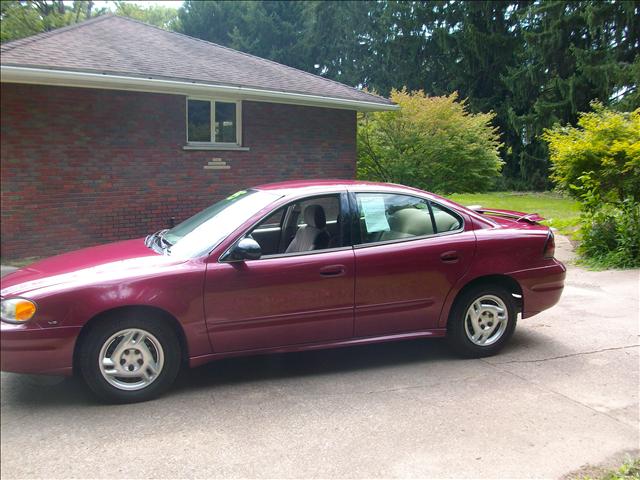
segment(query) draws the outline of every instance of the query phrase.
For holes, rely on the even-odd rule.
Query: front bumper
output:
[[[523,307],[522,318],[528,318],[554,306],[559,300],[563,291],[566,274],[566,268],[562,262],[554,259],[552,264],[542,267],[515,272],[508,274],[518,281],[522,289],[523,299]]]
[[[20,325],[16,325],[0,322],[0,370],[10,372],[36,374],[63,375],[71,375],[73,371],[73,355],[75,343],[81,327],[61,327],[43,328],[31,322]]]

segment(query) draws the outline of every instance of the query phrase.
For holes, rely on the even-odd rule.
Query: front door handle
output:
[[[324,277],[332,277],[341,276],[345,274],[345,265],[331,265],[329,266],[325,266],[320,269],[320,275]]]
[[[459,256],[457,251],[449,251],[442,253],[440,256],[442,262],[447,263],[455,263],[459,260]]]

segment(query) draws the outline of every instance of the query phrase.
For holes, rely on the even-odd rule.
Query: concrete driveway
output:
[[[183,373],[175,389],[155,402],[126,406],[97,405],[75,379],[38,385],[30,377],[1,373],[1,478],[139,477],[389,477],[506,478],[559,477],[585,465],[610,461],[628,451],[639,453],[639,271],[588,272],[571,266],[564,296],[556,308],[520,323],[511,343],[499,356],[481,360],[461,360],[450,354],[442,340],[416,341],[325,351],[226,360]]]

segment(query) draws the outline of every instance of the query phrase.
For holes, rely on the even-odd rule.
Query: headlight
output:
[[[0,320],[11,323],[22,323],[31,319],[36,312],[37,307],[35,303],[29,300],[21,298],[14,298],[10,299],[5,299],[0,302]]]

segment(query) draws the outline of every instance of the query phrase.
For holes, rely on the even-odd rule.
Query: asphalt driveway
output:
[[[570,266],[564,297],[554,309],[520,323],[511,343],[499,356],[481,360],[461,360],[450,354],[442,340],[424,340],[324,351],[224,360],[182,374],[175,389],[158,400],[139,405],[103,406],[95,403],[76,380],[34,382],[33,378],[1,373],[0,473],[3,478],[118,477],[455,477],[559,477],[588,463],[596,464],[639,448],[639,271],[589,272]]]

